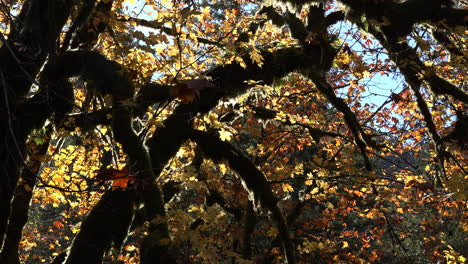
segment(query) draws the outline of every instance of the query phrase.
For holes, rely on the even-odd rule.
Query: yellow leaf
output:
[[[253,49],[249,54],[251,59],[261,68],[263,64],[263,58],[257,49]]]
[[[227,168],[225,164],[219,164],[220,171],[221,171],[223,175],[225,175],[227,170]]]
[[[203,208],[200,207],[195,205],[191,205],[187,210],[187,212],[202,212],[204,211]]]
[[[106,134],[108,130],[108,128],[106,127],[102,127],[100,130],[100,131],[102,134]]]
[[[318,170],[317,176],[322,177],[326,177],[327,175],[326,171],[320,170],[319,172]]]
[[[223,129],[219,131],[220,137],[221,140],[224,141],[230,141],[231,137],[232,137],[232,133],[229,132]]]
[[[343,244],[342,248],[346,248],[350,246],[349,245],[347,241],[344,241]]]
[[[427,172],[429,172],[431,169],[431,167],[429,163],[428,165],[426,165],[424,170]]]
[[[283,191],[288,192],[292,192],[294,191],[293,187],[289,184],[283,184],[282,187]]]
[[[272,227],[267,233],[268,236],[273,237],[274,237],[278,235],[278,230],[274,227]]]
[[[238,62],[241,67],[245,69],[247,67],[244,61],[241,57],[237,57],[236,56],[235,61]]]
[[[136,247],[132,245],[127,245],[125,248],[125,250],[130,251],[135,251],[136,249]]]
[[[255,155],[257,154],[257,148],[252,146],[247,149],[247,153],[254,156]]]

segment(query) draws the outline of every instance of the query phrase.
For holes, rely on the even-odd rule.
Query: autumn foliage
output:
[[[468,118],[466,1],[422,0],[392,1],[367,0],[261,1],[239,0],[162,0],[158,1],[130,0],[12,0],[0,2],[0,259],[0,264],[75,263],[407,263],[465,263],[468,256],[468,188]]]

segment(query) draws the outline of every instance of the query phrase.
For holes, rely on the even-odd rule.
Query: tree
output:
[[[111,263],[302,263],[423,262],[432,261],[463,262],[468,253],[463,247],[467,237],[466,178],[468,167],[466,151],[467,118],[466,65],[466,19],[468,15],[464,2],[411,0],[403,1],[354,0],[324,1],[129,1],[117,0],[55,1],[12,0],[0,3],[0,103],[1,172],[0,189],[0,262],[5,263]],[[376,79],[390,82],[389,75],[405,84],[392,88],[373,83]]]

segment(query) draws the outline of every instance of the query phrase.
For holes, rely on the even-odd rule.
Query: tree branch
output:
[[[271,212],[273,218],[277,224],[282,241],[283,247],[288,263],[296,263],[294,244],[290,237],[287,224],[283,214],[277,204],[277,200],[272,191],[269,183],[264,174],[256,168],[254,164],[245,156],[228,143],[222,141],[217,137],[201,131],[193,130],[190,137],[193,140],[200,146],[204,154],[216,161],[226,160],[232,169],[237,172],[242,181],[245,188],[249,192],[249,197],[254,203],[256,207],[267,209]]]

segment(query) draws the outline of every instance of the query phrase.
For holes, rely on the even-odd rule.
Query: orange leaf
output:
[[[128,167],[126,166],[121,170],[113,169],[115,168],[101,169],[94,172],[98,172],[97,173],[95,176],[96,179],[103,181],[118,179],[126,177],[129,173],[128,171]]]
[[[113,184],[112,185],[112,189],[115,189],[120,188],[125,189],[128,187],[128,183],[134,181],[135,179],[133,176],[129,175],[129,171],[127,166],[125,166],[122,170],[112,169],[114,168],[106,169],[102,169],[97,171],[97,175],[94,177],[100,180],[105,181],[110,180],[114,180]]]
[[[64,224],[62,222],[58,221],[54,221],[53,224],[54,227],[59,228],[63,228],[64,226]]]
[[[128,183],[134,181],[134,177],[132,176],[125,176],[127,177],[118,178],[120,179],[115,179],[112,185],[112,189],[118,189],[116,188],[126,189],[128,187]]]

